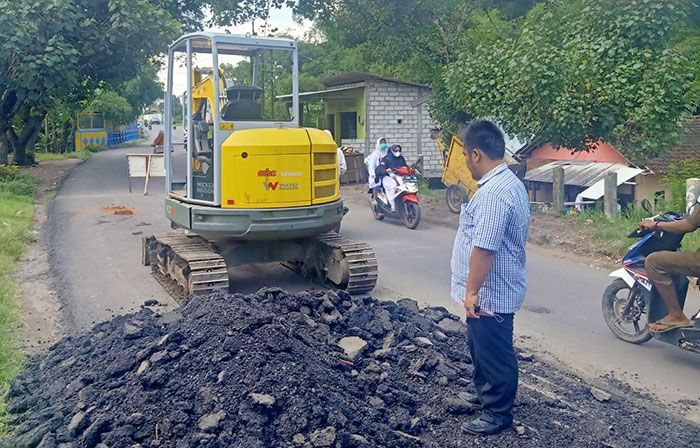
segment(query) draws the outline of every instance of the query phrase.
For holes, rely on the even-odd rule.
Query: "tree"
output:
[[[151,5],[148,0],[86,0],[67,2],[57,0],[46,2],[40,7],[28,0],[0,0],[0,70],[0,163],[7,163],[7,152],[14,152],[15,163],[24,164],[27,150],[34,146],[41,124],[53,98],[86,97],[103,82],[125,81],[135,76],[141,63],[164,49],[164,45],[176,36],[178,25],[167,13]]]
[[[453,99],[453,106],[467,115],[498,117],[507,131],[527,140],[535,135],[557,146],[564,146],[577,150],[590,150],[593,143],[602,139],[618,146],[628,157],[641,162],[675,143],[679,139],[686,118],[695,105],[690,94],[690,84],[694,75],[686,60],[673,46],[677,43],[679,27],[687,27],[688,3],[683,0],[628,0],[617,2],[602,0],[579,0],[570,2],[553,1],[535,6],[514,31],[506,28],[498,39],[463,48],[456,62],[449,65],[444,76],[447,95]]]
[[[130,123],[136,116],[137,112],[135,113],[128,100],[113,90],[109,90],[97,89],[84,112],[102,113],[106,122],[110,127],[115,128],[120,125]]]

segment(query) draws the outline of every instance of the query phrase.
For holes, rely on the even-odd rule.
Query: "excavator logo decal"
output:
[[[259,178],[260,177],[275,177],[277,176],[277,172],[276,170],[272,170],[265,168],[267,169],[261,170],[259,170],[257,174]]]
[[[268,191],[270,190],[275,191],[277,188],[279,184],[279,182],[263,182],[263,184],[264,188]]]

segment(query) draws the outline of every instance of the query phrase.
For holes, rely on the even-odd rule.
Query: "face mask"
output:
[[[401,151],[392,151],[392,153],[395,157],[399,157],[401,155]]]
[[[387,152],[388,148],[388,144],[386,144],[384,143],[379,146],[380,151],[385,152]]]

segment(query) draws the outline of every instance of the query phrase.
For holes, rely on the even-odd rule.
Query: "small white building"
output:
[[[302,104],[315,100],[321,100],[324,106],[324,110],[317,126],[331,130],[338,144],[362,149],[366,155],[373,150],[377,139],[384,136],[389,144],[401,144],[406,159],[410,165],[422,157],[424,174],[428,177],[438,177],[442,175],[442,168],[438,146],[430,136],[430,130],[435,127],[435,122],[430,117],[427,100],[431,91],[427,85],[358,72],[348,72],[321,81],[327,89],[322,91],[301,93],[300,98]],[[304,112],[302,105],[302,123]]]

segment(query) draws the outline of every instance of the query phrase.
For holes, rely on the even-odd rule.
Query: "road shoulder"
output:
[[[63,336],[63,321],[60,301],[53,285],[52,270],[49,262],[48,245],[52,243],[46,239],[45,225],[48,215],[48,206],[65,180],[85,160],[75,159],[44,160],[37,165],[25,169],[26,174],[32,175],[36,182],[36,189],[34,207],[33,238],[18,263],[13,279],[19,289],[18,299],[21,305],[20,336],[20,349],[26,354],[30,355],[49,347]]]

